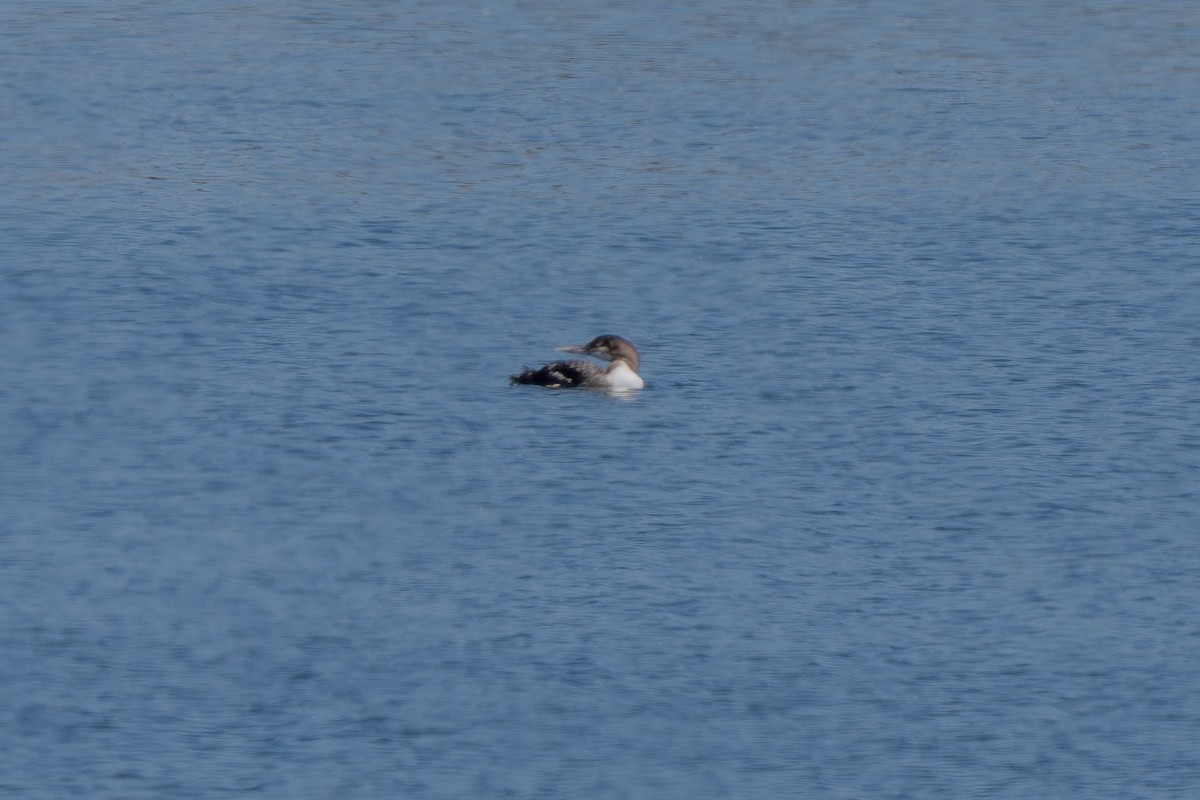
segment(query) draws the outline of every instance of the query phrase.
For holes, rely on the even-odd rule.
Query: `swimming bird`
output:
[[[576,360],[553,362],[536,369],[526,368],[519,374],[510,377],[512,384],[531,384],[551,388],[592,388],[613,391],[626,391],[642,389],[645,383],[637,372],[639,365],[639,354],[634,345],[624,338],[613,335],[601,335],[584,345],[559,347],[558,351],[591,356],[610,362],[607,369],[588,361]]]

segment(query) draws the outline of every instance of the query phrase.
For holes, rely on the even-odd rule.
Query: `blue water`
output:
[[[1194,3],[684,2],[30,2],[0,8],[0,797],[9,798],[901,798],[1196,798],[1200,793],[1200,25]],[[506,375],[604,332],[638,343],[648,387],[633,398],[509,387]]]

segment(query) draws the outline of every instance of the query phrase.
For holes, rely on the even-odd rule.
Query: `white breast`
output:
[[[644,388],[644,380],[623,361],[617,361],[607,373],[608,389],[615,391],[625,391],[636,390]]]

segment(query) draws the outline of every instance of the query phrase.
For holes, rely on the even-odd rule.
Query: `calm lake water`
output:
[[[86,2],[26,0],[0,8],[0,796],[24,800],[172,798],[807,798],[1191,799],[1200,795],[1200,22],[1195,2],[672,2]],[[629,398],[508,386],[508,374],[606,332],[638,343],[648,388]]]

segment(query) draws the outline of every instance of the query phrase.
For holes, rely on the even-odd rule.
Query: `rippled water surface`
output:
[[[1192,3],[712,2],[54,2],[33,0],[0,8],[0,711],[0,795],[15,798],[1004,798],[1195,798],[1200,792],[1200,113],[1200,16]],[[609,331],[639,344],[647,389],[627,398],[507,386],[507,374]]]

